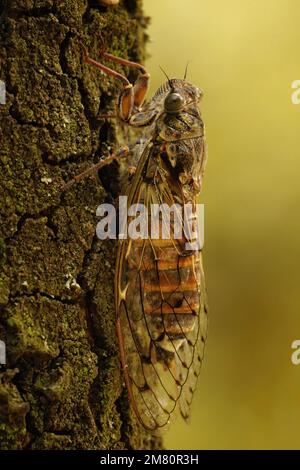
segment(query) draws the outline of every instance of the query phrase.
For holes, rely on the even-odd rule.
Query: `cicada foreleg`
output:
[[[134,85],[123,75],[95,60],[91,58],[85,46],[81,43],[84,53],[84,59],[86,63],[93,65],[106,74],[115,78],[121,81],[123,85],[123,89],[120,96],[119,103],[119,113],[121,120],[128,121],[135,111],[136,108],[139,111],[144,102],[145,97],[148,90],[150,76],[142,65],[113,55],[106,52],[102,52],[102,56],[107,60],[134,68],[138,69],[140,73]]]

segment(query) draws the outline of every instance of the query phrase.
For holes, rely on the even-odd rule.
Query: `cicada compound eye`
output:
[[[180,111],[184,105],[185,103],[184,99],[178,92],[172,91],[166,96],[164,103],[164,108],[167,113],[176,113]]]

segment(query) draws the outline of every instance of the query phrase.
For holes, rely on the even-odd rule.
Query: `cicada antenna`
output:
[[[190,61],[187,61],[187,63],[185,69],[184,78],[182,79],[186,80],[188,69],[188,67],[190,63]]]
[[[172,87],[173,89],[172,83],[170,79],[167,74],[161,66],[159,64],[159,67],[163,73],[166,77],[168,81],[168,83],[171,89]]]

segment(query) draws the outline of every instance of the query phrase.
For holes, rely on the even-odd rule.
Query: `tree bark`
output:
[[[121,0],[117,7],[100,7],[100,2],[83,0],[13,0],[0,3],[0,79],[6,84],[6,104],[0,104],[0,198],[1,203],[0,238],[0,339],[6,343],[6,366],[2,366],[0,386],[0,449],[147,449],[160,447],[160,441],[141,430],[130,412],[119,364],[115,325],[113,282],[116,245],[114,241],[99,241],[95,235],[96,207],[108,197],[102,186],[90,176],[64,194],[61,190],[63,183],[98,161],[100,156],[108,153],[108,147],[117,148],[116,123],[101,119],[100,115],[112,112],[119,89],[114,81],[83,62],[78,37],[82,37],[92,57],[100,59],[100,32],[109,52],[138,61],[143,60],[146,22],[141,6],[141,0]],[[103,185],[114,193],[117,184],[116,167],[102,174]],[[119,72],[125,70],[114,65]]]

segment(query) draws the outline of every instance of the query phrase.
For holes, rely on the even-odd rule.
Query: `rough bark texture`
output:
[[[121,0],[118,7],[102,7],[97,1],[77,0],[13,0],[0,3],[0,79],[6,83],[6,104],[0,104],[0,196],[1,200],[0,241],[0,304],[1,308],[0,337],[7,344],[7,366],[2,368],[0,386],[0,449],[87,449],[156,448],[161,442],[140,430],[128,410],[127,397],[120,372],[114,322],[113,279],[114,274],[115,242],[101,242],[95,237],[96,207],[107,197],[103,187],[90,177],[65,193],[60,192],[62,184],[88,167],[107,151],[108,145],[116,147],[116,124],[105,122],[98,114],[111,112],[118,92],[115,82],[83,63],[77,34],[82,36],[92,56],[99,59],[99,31],[111,53],[136,60],[143,60],[146,21],[142,13],[140,0]],[[107,176],[117,172],[115,168],[103,176],[108,185]]]

